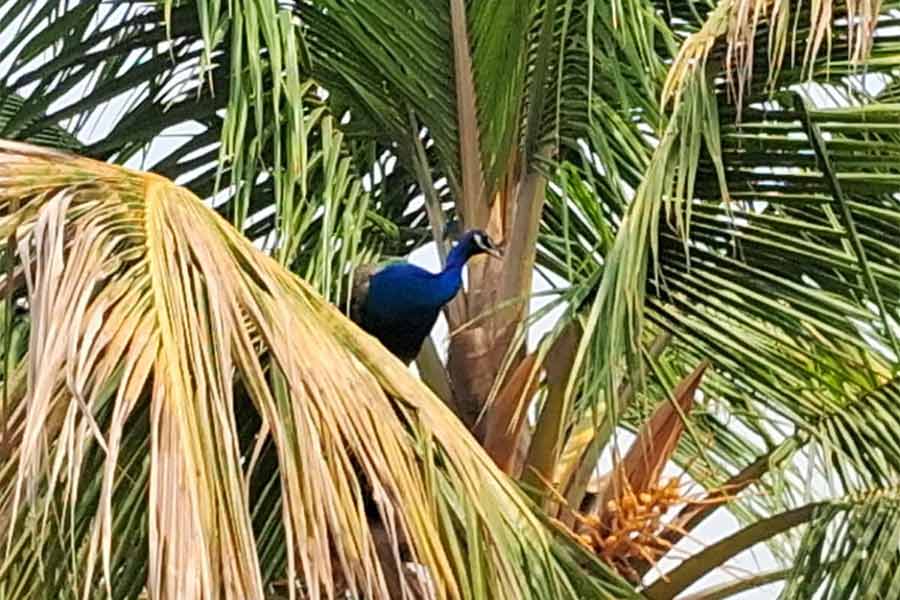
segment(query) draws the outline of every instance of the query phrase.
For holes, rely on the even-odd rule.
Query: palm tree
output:
[[[783,580],[785,598],[895,597],[900,584],[900,450],[896,442],[900,399],[900,152],[895,3],[728,0],[704,2],[417,1],[169,2],[2,2],[0,137],[64,149],[85,157],[13,142],[0,145],[0,235],[5,243],[0,486],[0,598],[33,596],[192,597],[447,597],[451,598],[676,597],[736,554],[766,542],[780,567],[696,592],[709,600]],[[505,246],[505,260],[470,264],[467,292],[445,311],[451,335],[446,354],[428,345],[416,363],[424,385],[333,308],[346,306],[350,271],[361,263],[403,254],[431,240],[445,256],[445,224],[484,228]],[[660,573],[654,565],[715,511],[730,511],[743,525]],[[536,273],[552,281],[551,303],[539,312],[528,310]],[[612,473],[596,473],[604,450],[617,458]],[[182,138],[161,157],[153,149],[174,132]],[[684,471],[680,480],[662,480],[667,463]],[[558,316],[549,328],[535,325],[553,307]],[[625,431],[637,433],[634,444],[618,452]]]

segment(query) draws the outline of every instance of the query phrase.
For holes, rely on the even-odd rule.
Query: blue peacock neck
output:
[[[446,303],[454,297],[461,287],[462,283],[462,270],[471,255],[469,242],[467,239],[462,241],[452,248],[448,256],[445,267],[437,276],[439,292],[442,301],[441,304]]]
[[[469,238],[465,238],[453,247],[448,255],[444,272],[456,269],[458,272],[465,265],[471,254],[470,249],[471,243]]]

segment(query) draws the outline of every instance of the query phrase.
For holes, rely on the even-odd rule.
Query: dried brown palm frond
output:
[[[786,58],[792,62],[798,60],[811,79],[815,61],[825,55],[830,58],[834,36],[832,29],[837,16],[847,19],[846,33],[841,36],[840,44],[845,47],[846,57],[853,65],[863,65],[869,55],[881,6],[880,0],[853,0],[838,7],[833,1],[814,2],[806,9],[782,0],[722,0],[707,17],[701,28],[684,42],[668,73],[662,96],[664,105],[676,98],[692,73],[708,69],[708,59],[715,49],[723,49],[723,61],[719,66],[726,77],[731,97],[740,108],[754,77],[754,62],[760,58],[756,51],[757,37],[760,32],[767,32],[768,44],[765,59],[769,67],[767,86],[773,90]]]

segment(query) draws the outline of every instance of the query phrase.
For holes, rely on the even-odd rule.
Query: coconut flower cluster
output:
[[[651,482],[644,490],[636,491],[628,484],[621,486],[621,492],[606,502],[597,513],[575,513],[575,534],[579,542],[614,568],[624,577],[634,582],[639,582],[646,567],[655,565],[661,557],[672,549],[673,541],[689,533],[679,524],[685,521],[682,517],[692,509],[702,505],[724,503],[734,498],[721,490],[714,490],[699,496],[687,493],[680,477],[671,477],[665,482]],[[666,520],[668,513],[678,506],[683,507],[678,516]]]

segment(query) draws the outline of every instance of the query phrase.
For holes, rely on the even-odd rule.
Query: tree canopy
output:
[[[286,594],[330,595],[341,586],[386,597],[386,568],[407,544],[441,598],[629,597],[672,598],[732,555],[765,541],[784,568],[699,596],[712,599],[779,579],[788,598],[893,597],[900,586],[897,417],[900,397],[900,157],[896,2],[749,0],[702,2],[523,0],[221,2],[217,0],[135,2],[1,0],[0,137],[71,151],[86,158],[7,142],[0,149],[0,229],[6,245],[0,530],[9,531],[0,563],[0,595],[65,587],[74,595],[151,596],[260,597],[286,578]],[[451,334],[445,360],[430,346],[417,362],[426,389],[329,305],[344,307],[354,267],[435,241],[443,257],[445,224],[484,228],[507,250],[504,262],[470,265],[467,292],[445,311]],[[629,500],[664,494],[659,470],[671,461],[703,491],[648,539],[620,550],[610,525]],[[651,566],[713,510],[729,510],[746,526],[660,576]],[[359,481],[373,489],[394,557],[380,558]],[[626,429],[643,441],[619,453],[615,472],[598,478],[596,463]],[[124,168],[174,132],[184,140],[136,172]],[[535,277],[544,273],[554,284],[547,309],[528,311]],[[525,342],[536,321],[555,306],[563,311],[535,346]]]

